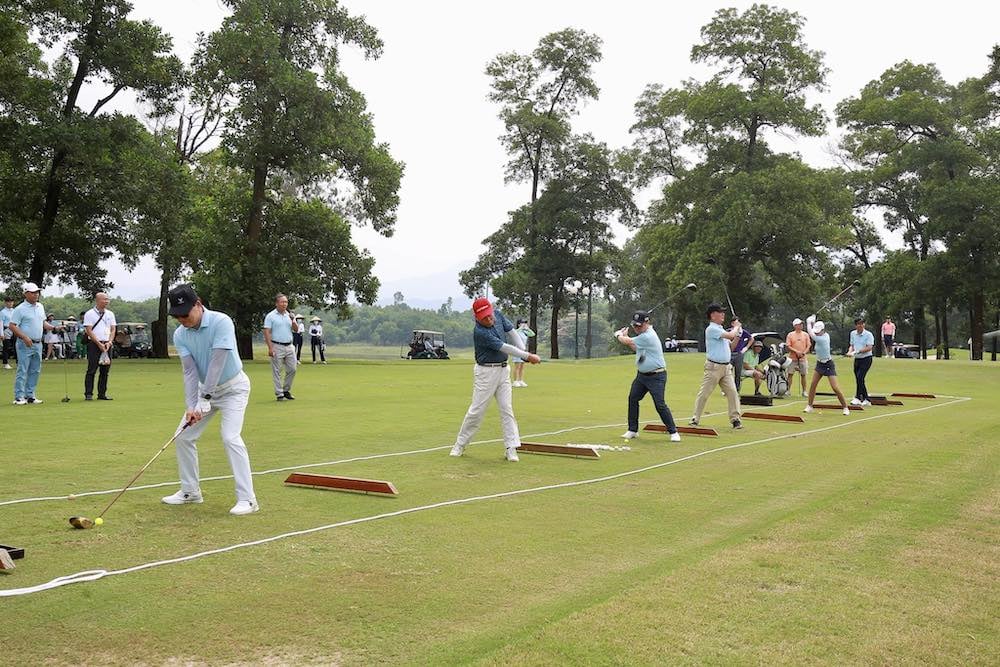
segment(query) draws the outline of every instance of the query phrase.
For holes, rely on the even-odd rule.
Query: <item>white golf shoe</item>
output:
[[[849,408],[847,407],[846,406],[843,410],[843,414],[846,416],[850,416],[851,412]]]
[[[807,404],[803,412],[807,413],[811,413],[814,411],[813,406]]]
[[[42,399],[41,399],[34,397],[28,397],[26,400],[28,404],[41,404],[43,403]]]
[[[860,405],[863,407],[868,407],[872,405],[872,404],[868,399],[861,401]]]
[[[855,397],[850,402],[851,405],[861,405],[862,401],[859,399]]]
[[[164,503],[171,505],[179,505],[192,503],[199,504],[203,502],[203,497],[200,491],[196,492],[188,492],[181,490],[171,495],[164,497],[160,500]]]
[[[634,439],[638,437],[638,433],[634,431],[628,430],[622,434],[621,438],[628,440]]]
[[[450,456],[456,457],[460,457],[464,454],[465,446],[459,444],[455,444],[450,452]]]
[[[27,400],[23,398],[18,398],[13,401],[13,405],[25,405],[27,404]]]
[[[680,442],[681,438],[679,433],[675,432],[676,433],[670,434],[670,441],[673,442]]]
[[[230,514],[238,516],[245,515],[257,512],[260,510],[259,504],[255,501],[250,501],[240,500],[230,510]]]
[[[519,459],[516,448],[506,448],[505,453],[505,457],[506,461],[511,462],[518,462]]]

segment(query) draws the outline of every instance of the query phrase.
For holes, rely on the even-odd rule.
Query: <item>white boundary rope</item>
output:
[[[782,440],[796,438],[846,427],[870,421],[930,410],[970,400],[964,396],[953,400],[928,406],[852,420],[819,428],[714,448],[656,464],[605,476],[451,500],[358,518],[291,532],[169,559],[151,562],[117,570],[89,570],[59,577],[38,585],[23,588],[0,590],[0,597],[20,596],[52,589],[71,584],[98,580],[106,577],[127,574],[157,567],[185,562],[205,557],[333,529],[430,510],[488,500],[601,483],[643,473],[716,453]]]

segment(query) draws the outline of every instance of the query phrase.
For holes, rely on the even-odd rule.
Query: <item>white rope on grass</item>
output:
[[[781,440],[801,437],[855,425],[870,421],[930,410],[965,401],[972,400],[963,396],[949,402],[842,422],[834,425],[714,448],[667,461],[623,472],[588,479],[566,482],[445,501],[347,520],[311,528],[294,531],[169,559],[151,562],[117,570],[90,570],[55,578],[48,582],[24,588],[0,590],[0,597],[20,596],[57,588],[71,584],[98,580],[107,577],[127,574],[157,567],[191,561],[201,558],[338,528],[416,513],[430,510],[488,500],[602,483],[655,470],[712,454]]]
[[[392,452],[360,456],[317,463],[295,465],[252,472],[253,477],[308,468],[338,465],[354,462],[419,454],[449,449],[454,445],[448,444],[400,452]],[[52,496],[33,497],[0,501],[0,507],[10,505],[47,501],[67,501],[70,494],[75,499],[91,496],[109,495],[121,492],[120,488],[103,490],[90,491]],[[619,423],[585,426],[577,426],[546,432],[534,433],[523,436],[529,438],[556,435],[575,431],[615,427],[620,429],[623,425]],[[129,488],[127,492],[175,486],[180,482],[173,480],[166,482],[137,485]],[[198,478],[200,482],[225,480],[232,479],[232,474]],[[469,445],[481,445],[502,442],[502,437],[487,440],[475,441]],[[717,416],[725,412],[704,414],[704,417]],[[660,420],[644,420],[642,424],[657,422]]]

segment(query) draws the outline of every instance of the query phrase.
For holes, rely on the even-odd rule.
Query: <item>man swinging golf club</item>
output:
[[[254,492],[248,453],[241,432],[250,391],[250,382],[243,370],[236,348],[235,328],[232,319],[224,313],[209,310],[204,306],[191,285],[179,285],[168,292],[169,312],[181,325],[174,331],[174,343],[182,362],[186,407],[182,424],[191,424],[176,436],[176,452],[182,488],[176,493],[161,499],[165,504],[175,505],[203,502],[199,481],[198,439],[211,417],[217,413],[221,414],[221,437],[234,476],[237,502],[229,512],[235,516],[257,512],[259,508]]]
[[[710,321],[705,331],[706,339],[706,359],[702,383],[697,397],[693,416],[690,421],[690,426],[698,426],[702,414],[708,399],[716,386],[720,386],[727,400],[729,419],[734,429],[742,429],[740,405],[734,378],[734,370],[731,361],[732,352],[740,341],[743,331],[738,319],[732,319],[732,328],[727,332],[723,327],[726,311],[721,305],[713,303],[707,308],[706,316]]]
[[[636,333],[636,337],[628,337],[626,326],[614,333],[617,341],[635,351],[637,372],[631,386],[628,400],[627,431],[621,436],[628,440],[636,438],[638,434],[639,403],[647,393],[651,394],[656,409],[673,442],[677,442],[681,440],[671,412],[664,399],[667,376],[662,345],[650,322],[649,314],[641,310],[633,312],[632,327]]]
[[[506,461],[518,462],[517,448],[520,444],[519,429],[512,409],[512,385],[507,367],[508,355],[518,356],[533,364],[540,364],[540,357],[523,349],[522,339],[514,330],[514,326],[500,311],[495,311],[488,299],[481,297],[473,301],[473,312],[476,322],[474,333],[475,359],[473,397],[450,455],[457,457],[462,456],[467,445],[478,429],[491,399],[496,398],[500,414]]]

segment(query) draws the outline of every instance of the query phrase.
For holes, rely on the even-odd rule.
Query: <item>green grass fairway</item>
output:
[[[283,486],[287,471],[254,476],[261,513],[232,518],[233,480],[202,481],[205,504],[171,508],[158,500],[177,489],[174,451],[167,450],[137,484],[164,486],[131,490],[108,513],[104,527],[80,532],[67,524],[70,515],[96,516],[112,495],[65,496],[118,489],[169,439],[182,413],[181,373],[177,361],[118,361],[111,372],[111,403],[82,401],[82,362],[69,364],[72,402],[63,405],[63,366],[46,361],[39,390],[43,406],[11,406],[13,371],[3,371],[0,542],[27,549],[14,572],[0,576],[0,590],[28,587],[86,570],[112,572],[366,517],[389,516],[17,597],[1,597],[0,655],[12,664],[631,664],[996,664],[1000,649],[1000,411],[996,406],[1000,364],[877,359],[869,379],[872,392],[910,391],[971,398],[903,399],[904,407],[872,408],[845,417],[837,411],[811,413],[801,425],[748,420],[740,432],[727,427],[722,396],[714,395],[702,424],[720,429],[719,438],[686,437],[674,445],[663,435],[643,433],[629,451],[602,451],[599,461],[522,454],[518,464],[504,463],[496,407],[491,408],[475,443],[460,460],[447,456],[471,396],[471,360],[428,362],[340,358],[325,366],[301,365],[291,404],[274,402],[266,359],[246,365],[254,386],[244,432],[255,472],[321,463],[308,471],[391,480],[401,492],[394,499]],[[621,445],[633,360],[620,358],[531,366],[514,402],[524,440]],[[702,354],[669,354],[668,402],[679,422],[689,417],[701,375]],[[203,477],[229,474],[215,424],[200,443]],[[770,410],[801,416],[803,401],[794,397]],[[845,388],[855,389],[848,359],[837,361]],[[457,500],[467,501],[401,514],[393,512]],[[647,398],[640,419],[651,422],[656,414]]]

